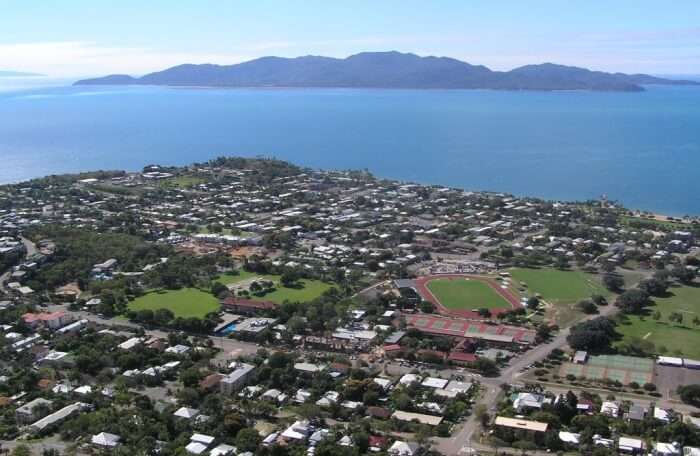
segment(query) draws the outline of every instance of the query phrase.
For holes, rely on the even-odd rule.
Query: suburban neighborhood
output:
[[[308,170],[276,159],[223,158],[184,167],[147,166],[139,172],[109,171],[47,177],[0,188],[0,453],[47,455],[381,455],[620,454],[666,456],[700,456],[700,224],[696,219],[667,217],[628,210],[611,201],[561,202],[380,179],[365,171]]]

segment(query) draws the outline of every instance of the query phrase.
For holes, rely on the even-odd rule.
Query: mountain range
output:
[[[473,65],[453,58],[428,56],[424,57],[413,54],[390,51],[386,52],[364,52],[341,59],[318,56],[305,56],[293,58],[265,57],[233,65],[197,64],[183,64],[139,77],[120,74],[78,81],[75,85],[145,85],[219,87],[282,87],[305,88],[390,88],[413,89],[483,89],[506,90],[584,90],[607,91],[643,91],[643,85],[654,84],[681,85],[700,85],[697,81],[666,79],[643,74],[609,73],[549,63],[522,66],[509,71],[494,71],[482,65]]]

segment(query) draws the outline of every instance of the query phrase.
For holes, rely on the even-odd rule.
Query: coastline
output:
[[[455,186],[433,182],[424,182],[404,179],[388,176],[380,176],[370,171],[378,179],[384,179],[397,182],[403,185],[416,185],[452,188],[466,192],[499,195],[507,195],[519,198],[538,200],[554,204],[558,203],[565,204],[583,204],[592,200],[566,200],[549,198],[547,197],[493,190],[479,189],[470,189],[460,186]],[[628,217],[637,219],[641,221],[652,221],[664,223],[684,224],[689,225],[700,222],[700,214],[692,214],[676,215],[659,213],[638,208],[630,208],[625,206],[623,202],[619,204],[609,204],[613,208],[629,211]],[[122,171],[128,174],[136,174],[142,171],[138,169],[128,169],[95,169],[89,170],[85,169],[72,172],[42,175],[13,182],[0,182],[0,189],[5,186],[20,186],[35,180],[49,177],[72,176],[102,172]],[[143,167],[153,165],[168,167],[189,167],[195,163],[199,163],[203,161],[196,161],[185,164],[144,163]],[[335,172],[356,171],[360,169],[329,169],[305,167],[317,171]],[[272,156],[257,156],[252,158],[261,158],[277,160],[287,160]],[[218,158],[214,154],[210,159]],[[233,157],[238,156],[235,154],[227,155]],[[601,204],[605,203],[601,199]]]

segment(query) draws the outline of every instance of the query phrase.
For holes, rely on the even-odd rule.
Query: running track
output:
[[[519,297],[509,289],[505,289],[494,279],[482,276],[459,274],[437,274],[418,278],[414,280],[418,292],[422,298],[434,304],[441,314],[458,317],[484,319],[478,313],[468,309],[447,309],[428,288],[427,285],[430,281],[438,279],[459,279],[463,280],[467,278],[471,280],[477,280],[487,285],[510,304],[513,309],[522,307]],[[489,309],[493,315],[510,310],[505,308]]]

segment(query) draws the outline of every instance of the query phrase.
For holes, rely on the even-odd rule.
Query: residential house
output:
[[[96,446],[106,449],[110,449],[115,447],[119,445],[121,438],[120,436],[110,433],[102,432],[91,437],[91,443]]]
[[[620,412],[620,406],[617,402],[609,401],[604,401],[601,406],[600,413],[612,417],[618,417]]]
[[[409,442],[397,440],[391,445],[387,451],[389,455],[396,456],[415,456],[420,453],[421,448],[419,444],[415,442]]]

